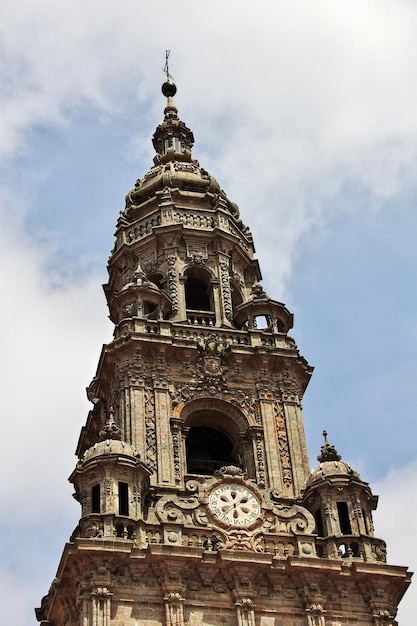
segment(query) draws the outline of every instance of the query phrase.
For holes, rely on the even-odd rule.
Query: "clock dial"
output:
[[[260,505],[255,495],[246,487],[240,484],[226,483],[215,488],[211,493],[209,499],[209,506],[212,513],[222,524],[238,527],[244,527],[249,526],[256,522],[260,514]]]

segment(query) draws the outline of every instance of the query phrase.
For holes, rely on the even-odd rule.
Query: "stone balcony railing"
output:
[[[364,561],[376,561],[386,563],[386,545],[384,541],[379,539],[367,536],[349,536],[345,535],[341,537],[316,538],[317,555],[322,558],[351,559],[356,559]]]
[[[215,313],[207,311],[187,310],[187,320],[190,325],[197,326],[209,327],[213,328],[215,325]]]
[[[214,314],[209,312],[200,312],[188,311],[188,322],[174,322],[167,320],[148,320],[144,318],[132,318],[124,320],[116,327],[115,338],[123,337],[128,334],[152,335],[169,337],[179,340],[197,343],[213,334],[217,336],[218,340],[231,346],[248,346],[263,350],[268,353],[272,353],[276,350],[298,350],[293,339],[284,333],[273,333],[268,330],[259,330],[241,331],[232,329],[228,330],[214,326]]]

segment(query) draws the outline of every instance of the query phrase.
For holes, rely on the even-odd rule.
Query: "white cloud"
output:
[[[374,514],[376,536],[383,538],[387,542],[388,560],[389,564],[406,566],[412,571],[417,572],[417,547],[415,536],[413,520],[415,516],[417,497],[417,460],[391,471],[383,480],[373,485],[373,492],[380,496],[377,510]],[[399,626],[413,626],[415,622],[416,591],[414,581],[401,602],[398,616]]]
[[[106,321],[104,296],[100,294],[99,276],[91,276],[79,281],[46,271],[47,251],[36,248],[10,210],[11,200],[3,193],[0,214],[1,227],[0,232],[0,288],[3,295],[3,305],[0,310],[0,320],[3,333],[0,357],[0,371],[2,383],[3,440],[4,444],[0,460],[3,476],[9,476],[2,486],[1,511],[4,520],[10,510],[14,511],[14,525],[28,524],[43,526],[44,520],[61,514],[61,509],[71,505],[69,488],[65,490],[65,479],[73,467],[75,448],[79,429],[84,422],[88,408],[84,388],[94,375],[101,342],[112,338]]]

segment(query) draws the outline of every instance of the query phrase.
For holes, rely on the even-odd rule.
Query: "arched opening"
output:
[[[214,471],[224,466],[232,465],[238,467],[247,472],[249,478],[253,478],[255,474],[255,469],[251,444],[247,445],[247,434],[248,424],[247,419],[243,412],[234,405],[218,398],[206,397],[190,401],[182,408],[180,417],[184,422],[187,434],[185,441],[186,463],[187,473],[212,475]]]
[[[145,316],[150,319],[155,319],[157,318],[158,308],[157,304],[144,300],[143,303],[143,311]]]
[[[264,315],[258,315],[253,318],[253,327],[254,329],[263,330],[269,329],[271,325],[270,321],[268,317]]]
[[[187,472],[195,474],[211,475],[217,470],[224,466],[231,465],[240,465],[240,462],[234,453],[234,446],[232,441],[225,434],[214,428],[206,426],[196,426],[191,428],[186,439],[187,463]]]
[[[319,509],[315,511],[314,516],[315,517],[317,533],[319,537],[325,537],[324,527],[322,514],[320,509]]]
[[[153,273],[148,276],[148,280],[155,285],[161,290],[163,289],[163,285],[164,281],[163,276],[162,274],[158,272],[159,273]]]
[[[91,493],[91,512],[94,513],[100,513],[101,511],[101,505],[100,484],[97,484],[92,486]]]
[[[129,514],[129,491],[128,484],[123,482],[118,482],[118,497],[119,511],[119,515],[128,516]]]
[[[337,508],[339,520],[340,527],[340,531],[342,535],[351,535],[352,531],[347,502],[337,502]]]
[[[208,291],[208,287],[205,282],[197,278],[191,277],[187,279],[185,294],[186,292],[186,307],[188,310],[209,311],[211,310],[210,298]]]
[[[210,275],[205,271],[201,270],[198,268],[190,268],[186,273],[185,293],[186,309],[192,311],[213,311],[212,291],[211,286]]]
[[[243,303],[243,297],[240,289],[235,282],[236,281],[230,281],[231,290],[232,302],[233,311],[235,311],[238,306]]]

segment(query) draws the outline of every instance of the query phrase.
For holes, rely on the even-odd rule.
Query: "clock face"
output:
[[[246,487],[240,484],[226,483],[215,488],[211,493],[209,499],[209,506],[212,513],[222,524],[238,527],[246,527],[251,525],[256,522],[260,514],[260,505],[255,495]]]

